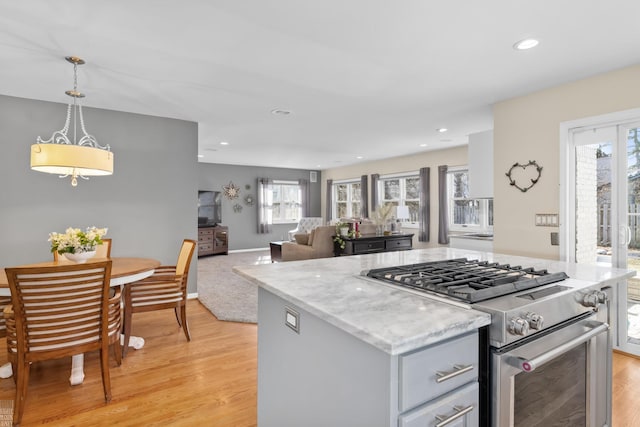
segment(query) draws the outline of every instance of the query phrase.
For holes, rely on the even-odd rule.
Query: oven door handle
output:
[[[520,369],[525,372],[531,372],[541,365],[575,347],[588,341],[594,337],[604,332],[608,331],[610,327],[607,323],[595,322],[598,325],[589,331],[565,343],[531,359],[528,359],[520,357],[514,357],[510,358],[510,364],[515,367]]]

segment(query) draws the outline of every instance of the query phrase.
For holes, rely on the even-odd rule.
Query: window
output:
[[[473,199],[469,198],[468,174],[468,169],[453,169],[448,172],[447,177],[447,185],[449,205],[449,229],[453,231],[468,231],[471,229],[475,230],[490,231],[493,227],[493,199]]]
[[[297,181],[282,181],[274,180],[272,193],[272,213],[273,223],[293,223],[298,222],[301,216],[301,199],[302,201],[301,189]]]
[[[360,181],[355,181],[351,182],[333,183],[333,219],[359,217],[361,214],[361,185]]]
[[[380,204],[385,204],[389,203],[395,206],[406,206],[409,208],[410,222],[418,222],[419,202],[420,180],[418,175],[410,175],[412,176],[380,178],[378,191]]]

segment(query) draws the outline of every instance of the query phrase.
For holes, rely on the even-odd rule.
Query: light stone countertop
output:
[[[580,265],[548,260],[441,247],[432,249],[422,249],[269,264],[236,266],[232,270],[270,292],[387,353],[395,355],[411,351],[477,329],[490,323],[490,314],[456,306],[421,296],[360,276],[360,272],[376,268],[456,258],[464,258],[493,261],[540,269],[545,268],[550,272],[565,271],[571,278],[596,282],[613,283],[618,279],[634,276],[634,271],[594,266]]]

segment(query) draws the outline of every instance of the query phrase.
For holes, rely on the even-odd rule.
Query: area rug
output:
[[[227,255],[218,255],[199,258],[197,267],[198,275],[198,299],[206,307],[220,320],[255,323],[257,322],[257,286],[233,272],[232,267],[242,265],[271,264],[269,249],[255,251],[231,253]]]

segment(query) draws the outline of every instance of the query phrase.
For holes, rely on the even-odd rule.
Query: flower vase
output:
[[[72,262],[80,264],[88,262],[87,261],[87,260],[95,256],[96,252],[95,250],[91,251],[82,252],[74,253],[64,253],[63,256],[68,260]]]

